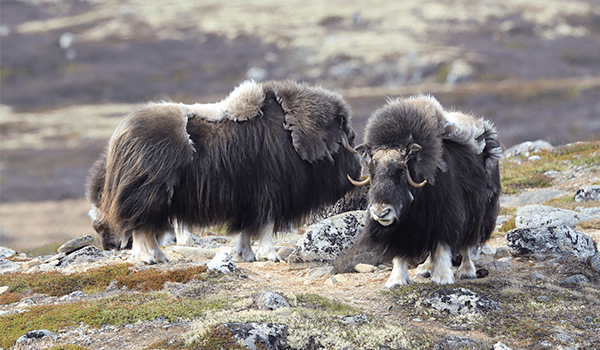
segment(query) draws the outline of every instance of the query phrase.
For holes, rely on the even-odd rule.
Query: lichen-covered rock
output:
[[[305,233],[296,244],[294,252],[289,256],[288,261],[293,263],[314,262],[328,263],[337,258],[340,254],[351,246],[355,238],[364,226],[365,218],[365,211],[353,211],[334,216],[309,226]]]
[[[243,323],[233,322],[219,325],[215,327],[224,327],[230,332],[236,341],[242,341],[246,347],[253,350],[262,349],[284,350],[289,348],[287,342],[287,326],[283,324],[269,323]]]
[[[16,254],[18,253],[14,250],[10,248],[4,247],[0,247],[0,258],[6,258]]]
[[[90,235],[86,235],[84,236],[78,237],[71,240],[67,242],[62,245],[57,249],[58,253],[64,253],[68,254],[78,249],[85,247],[89,245],[93,242],[93,237]]]
[[[509,251],[513,256],[535,255],[556,254],[571,254],[581,259],[586,259],[596,252],[593,240],[589,236],[570,227],[564,226],[554,227],[528,228],[523,229],[519,228],[509,231],[506,235],[506,240]]]
[[[94,246],[87,246],[77,250],[67,255],[60,259],[59,265],[62,267],[73,265],[89,264],[90,263],[99,261],[104,260],[110,257],[112,253],[107,251],[101,250]]]
[[[481,349],[481,344],[474,340],[470,338],[453,336],[449,336],[436,343],[432,350],[450,350],[461,349],[468,350],[473,349],[473,350],[477,349]]]
[[[444,289],[433,291],[429,297],[421,301],[421,305],[428,308],[432,308],[442,313],[453,315],[461,315],[486,313],[497,310],[498,306],[496,302],[486,297],[464,288],[457,288],[455,289]]]
[[[598,272],[600,272],[600,252],[598,252],[591,256],[590,255],[589,262],[592,269]]]
[[[588,284],[589,280],[586,276],[579,274],[571,276],[570,276],[560,281],[561,284],[566,285],[573,285]]]
[[[45,329],[41,329],[39,330],[33,330],[26,333],[20,337],[16,340],[16,344],[19,344],[28,340],[33,339],[40,339],[44,337],[51,337],[55,339],[57,338],[57,335],[50,331]]]
[[[230,273],[234,272],[238,269],[237,266],[230,255],[225,252],[219,252],[215,257],[208,262],[206,266],[209,271],[215,271],[223,273]]]
[[[290,306],[286,299],[282,296],[276,293],[269,291],[263,291],[263,292],[252,294],[253,303],[254,307],[260,310],[268,311],[275,310],[282,307],[290,307]]]
[[[574,197],[575,202],[592,201],[600,201],[600,185],[592,185],[590,186],[585,186],[579,189],[576,193]]]
[[[0,258],[0,274],[10,273],[18,271],[22,269],[22,265],[20,264],[6,259]]]
[[[344,197],[341,198],[332,205],[316,211],[309,216],[305,225],[311,225],[330,217],[344,213],[354,211],[366,210],[368,203],[368,190],[370,185],[360,187],[356,187],[351,191],[347,192]]]
[[[594,211],[584,211],[578,212],[571,210],[557,208],[541,205],[528,205],[518,209],[515,219],[515,224],[517,228],[534,228],[548,226],[565,226],[574,227],[581,221],[589,220],[594,218]]]
[[[503,155],[504,158],[509,158],[519,156],[529,157],[530,154],[546,150],[550,151],[554,148],[549,142],[542,140],[538,140],[536,141],[530,141],[524,142],[520,144],[515,145],[506,150]]]

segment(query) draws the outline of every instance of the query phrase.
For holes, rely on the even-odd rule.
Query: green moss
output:
[[[141,271],[132,271],[129,264],[112,265],[89,270],[85,272],[68,275],[64,275],[58,272],[28,273],[17,273],[0,275],[0,285],[9,286],[9,292],[2,296],[0,302],[5,303],[15,302],[16,295],[30,292],[46,294],[53,296],[62,296],[78,290],[88,293],[103,291],[113,281],[117,281],[117,287],[125,287],[129,289],[146,291],[162,289],[166,281],[184,283],[192,279],[205,279],[208,275],[206,267],[202,265],[181,270],[163,271],[152,269]]]
[[[204,313],[210,310],[214,310],[218,307],[226,307],[231,305],[225,301],[204,300],[193,298],[185,298],[175,299],[164,293],[138,293],[130,295],[123,295],[96,301],[80,302],[58,305],[33,306],[28,312],[0,317],[0,334],[4,334],[0,341],[0,347],[7,347],[12,346],[17,338],[27,332],[36,329],[47,329],[54,332],[66,327],[75,325],[80,322],[95,327],[105,324],[116,325],[130,324],[140,321],[153,320],[160,316],[170,323],[182,319],[191,319],[199,317]]]
[[[516,228],[515,219],[514,215],[513,217],[502,224],[498,231],[501,232],[505,233]]]
[[[344,315],[349,314],[355,314],[359,311],[353,307],[343,303],[333,300],[327,298],[316,294],[301,294],[297,296],[297,300],[299,305],[307,308],[317,309],[330,312],[334,314],[340,314]]]

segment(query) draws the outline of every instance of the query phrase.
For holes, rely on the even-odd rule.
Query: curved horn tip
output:
[[[423,187],[427,182],[427,180],[423,180],[421,183],[417,183],[412,180],[409,175],[408,180],[409,184],[414,187],[419,188]]]
[[[360,181],[357,181],[353,179],[348,175],[347,176],[348,180],[355,186],[363,186],[369,184],[371,179],[370,178],[369,176],[366,176],[366,178]]]

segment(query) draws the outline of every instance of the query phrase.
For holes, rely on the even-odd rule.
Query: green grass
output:
[[[155,293],[136,293],[129,295],[122,295],[96,301],[80,302],[57,305],[34,306],[27,312],[0,317],[0,332],[3,336],[0,340],[0,347],[8,347],[13,345],[17,338],[29,331],[37,329],[46,329],[55,332],[66,327],[75,326],[80,322],[93,327],[98,327],[105,324],[114,325],[131,324],[140,321],[153,320],[159,317],[164,317],[167,322],[174,322],[181,319],[193,319],[199,317],[207,311],[230,306],[226,300],[206,300],[195,298],[181,298],[175,299],[164,293]]]
[[[563,171],[569,168],[575,168],[579,166],[588,166],[600,164],[600,142],[596,142],[578,143],[563,147],[559,147],[550,152],[546,151],[537,153],[541,159],[532,161],[525,161],[521,164],[517,162],[509,160],[503,160],[500,164],[501,181],[504,194],[515,194],[525,189],[532,188],[542,188],[552,186],[553,179],[544,174],[549,171]]]
[[[15,302],[28,293],[39,293],[54,296],[62,296],[78,290],[87,293],[92,293],[102,291],[113,281],[117,281],[117,287],[125,287],[129,289],[145,291],[158,290],[163,288],[165,281],[184,283],[192,279],[205,279],[208,275],[206,267],[202,265],[181,270],[161,271],[153,269],[138,271],[132,270],[129,264],[112,265],[89,270],[83,273],[76,273],[68,275],[64,275],[58,272],[28,273],[17,273],[0,275],[0,285],[9,287],[9,291],[0,297],[0,303],[5,304]]]

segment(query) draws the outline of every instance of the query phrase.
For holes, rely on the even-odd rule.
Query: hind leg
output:
[[[440,284],[450,284],[454,282],[454,276],[452,271],[451,252],[450,248],[447,246],[439,243],[434,252],[432,252],[432,263],[433,267],[431,280],[435,283]]]
[[[155,234],[151,232],[146,232],[145,238],[146,242],[146,247],[148,248],[148,252],[153,256],[157,263],[158,262],[167,262],[169,261],[165,253],[161,250]]]
[[[457,274],[458,278],[463,279],[472,279],[476,278],[476,269],[471,259],[471,255],[472,249],[471,247],[461,250],[462,258],[461,264],[457,270]]]
[[[276,262],[282,261],[278,254],[275,250],[273,243],[273,223],[269,223],[261,229],[259,234],[260,238],[256,256],[258,260],[268,260]]]
[[[234,261],[241,262],[251,262],[256,261],[256,257],[253,251],[252,251],[250,235],[242,231],[239,235],[232,251],[232,257]]]
[[[147,264],[155,264],[156,260],[154,256],[148,249],[146,242],[146,233],[144,232],[135,231],[133,232],[132,257],[133,262],[143,262]]]
[[[417,275],[427,278],[431,277],[431,273],[433,269],[432,261],[431,256],[432,258],[432,254],[429,254],[424,262],[418,265],[416,271]]]
[[[192,235],[189,231],[185,225],[179,224],[179,222],[175,220],[173,224],[173,226],[175,233],[176,237],[177,245],[182,246],[186,246],[193,247],[195,244]]]

